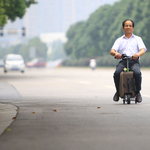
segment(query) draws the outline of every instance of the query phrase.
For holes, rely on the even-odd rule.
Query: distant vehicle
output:
[[[52,68],[61,66],[61,65],[63,61],[62,59],[58,59],[54,61],[49,61],[47,62],[47,66],[48,68]]]
[[[93,57],[90,61],[90,64],[89,65],[93,71],[96,67],[97,65],[97,64],[95,59]]]
[[[36,59],[38,58],[34,59],[26,64],[27,67],[46,67],[46,63],[47,64],[45,60],[41,59]]]
[[[20,55],[13,54],[9,54],[5,56],[4,61],[4,71],[5,73],[9,71],[21,71],[23,74],[25,70],[25,65],[23,57]]]

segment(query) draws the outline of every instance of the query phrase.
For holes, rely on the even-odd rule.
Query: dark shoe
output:
[[[119,94],[120,93],[116,92],[113,98],[114,101],[118,102],[119,100]]]
[[[140,103],[142,102],[142,98],[140,92],[136,95],[136,100],[139,104]]]

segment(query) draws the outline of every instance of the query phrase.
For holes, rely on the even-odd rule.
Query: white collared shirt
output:
[[[147,49],[142,39],[140,39],[142,38],[133,34],[132,35],[129,39],[124,36],[126,35],[124,35],[116,40],[113,46],[112,45],[112,49],[114,49],[122,55],[122,54],[126,54],[128,56],[133,56],[133,54],[137,54],[142,48],[146,49],[144,50],[147,51]]]

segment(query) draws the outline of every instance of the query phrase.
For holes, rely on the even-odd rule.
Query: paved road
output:
[[[55,69],[27,69],[25,74],[15,72],[4,74],[1,69],[0,74],[0,81],[8,83],[14,87],[23,98],[4,99],[6,100],[1,99],[0,102],[12,104],[16,105],[19,109],[17,116],[12,123],[0,136],[0,150],[34,150],[93,150],[126,150],[124,149],[133,150],[149,150],[150,128],[150,118],[149,120],[150,113],[149,109],[150,105],[149,98],[150,100],[150,95],[149,91],[150,87],[149,83],[150,79],[150,70],[143,69],[143,88],[142,92],[143,98],[143,103],[135,105],[133,102],[129,105],[123,105],[122,100],[116,103],[111,100],[115,90],[112,76],[114,69],[97,69],[93,71],[88,68],[59,68]]]

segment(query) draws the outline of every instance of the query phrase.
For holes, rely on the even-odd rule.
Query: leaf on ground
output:
[[[13,117],[12,120],[15,120],[16,118],[17,117]]]
[[[55,109],[52,111],[57,112],[57,110]]]
[[[35,112],[32,112],[32,114],[35,114]]]
[[[102,107],[97,107],[97,109],[100,109]]]
[[[9,129],[8,127],[7,131],[11,131],[10,127]]]

